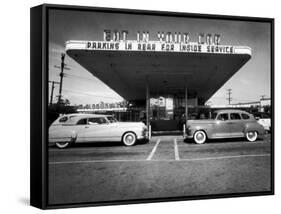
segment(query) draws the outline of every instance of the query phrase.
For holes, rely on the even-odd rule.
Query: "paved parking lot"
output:
[[[127,147],[114,143],[90,144],[72,147],[65,149],[49,148],[49,204],[57,204],[87,202],[95,202],[120,200],[188,196],[229,193],[265,191],[270,191],[271,179],[270,134],[253,143],[242,140],[212,141],[202,145],[197,145],[190,142],[184,142],[182,136],[155,136],[151,139],[150,143]]]

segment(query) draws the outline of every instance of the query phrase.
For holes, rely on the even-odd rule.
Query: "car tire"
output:
[[[246,134],[246,139],[251,142],[253,142],[257,140],[258,135],[256,131],[248,131]]]
[[[137,139],[135,134],[131,132],[128,132],[124,134],[122,138],[122,141],[125,146],[133,146],[136,142]]]
[[[56,146],[61,149],[65,148],[69,146],[70,142],[58,142],[54,144],[56,145]]]
[[[206,133],[204,131],[200,130],[198,132],[197,130],[194,134],[193,138],[195,143],[198,144],[202,144],[206,142],[207,138]]]

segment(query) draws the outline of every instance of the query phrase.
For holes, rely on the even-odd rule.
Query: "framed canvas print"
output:
[[[168,201],[266,195],[274,194],[274,20],[270,18],[243,17],[119,9],[56,5],[42,5],[31,8],[31,192],[31,205],[42,209]]]

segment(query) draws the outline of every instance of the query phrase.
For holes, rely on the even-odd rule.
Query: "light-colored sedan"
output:
[[[253,142],[258,138],[258,135],[263,135],[265,132],[263,126],[258,123],[254,117],[254,116],[244,111],[238,110],[217,110],[212,115],[212,119],[204,120],[188,120],[186,130],[185,138],[189,138],[194,140],[196,144],[201,144],[205,143],[207,139],[235,138],[239,138],[246,137],[247,140]]]
[[[118,122],[114,117],[110,115],[88,114],[70,114],[59,117],[56,121],[55,120],[52,124],[49,129],[49,145],[55,145],[60,148],[64,148],[68,146],[72,143],[78,143],[101,142],[118,142],[122,141],[124,145],[131,146],[135,144],[139,140],[148,140],[148,130],[145,124],[141,122]]]

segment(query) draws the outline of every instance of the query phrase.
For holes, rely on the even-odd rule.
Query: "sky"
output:
[[[103,40],[103,33],[104,29],[117,30],[129,30],[128,40],[136,40],[137,31],[149,31],[151,41],[157,41],[157,32],[189,32],[192,41],[196,43],[199,33],[221,34],[221,44],[226,45],[249,46],[252,50],[252,58],[233,76],[212,96],[208,103],[214,105],[222,105],[227,104],[227,89],[232,88],[232,103],[256,101],[263,95],[270,98],[270,23],[237,21],[206,19],[149,15],[142,15],[115,13],[111,13],[59,10],[51,9],[49,15],[49,81],[59,81],[59,77],[60,69],[53,67],[60,64],[60,54],[65,52],[65,42],[69,40]],[[63,97],[69,99],[72,104],[90,104],[102,102],[116,102],[124,100],[120,96],[72,59],[66,55],[65,62],[70,69],[65,71],[66,76],[63,81]],[[55,86],[54,95],[58,95],[58,85]],[[49,95],[50,93],[51,84],[49,84]]]

